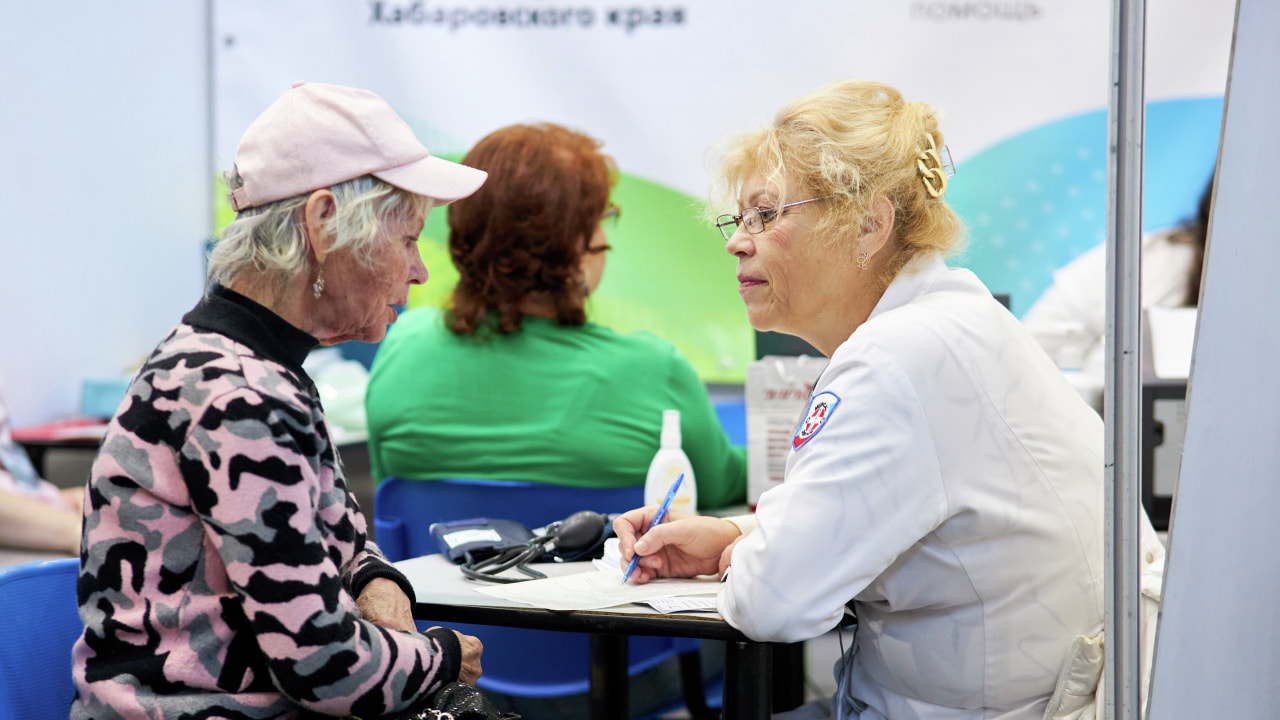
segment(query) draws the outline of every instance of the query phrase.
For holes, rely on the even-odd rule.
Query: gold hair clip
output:
[[[917,168],[927,193],[933,198],[939,198],[945,193],[949,177],[954,175],[954,167],[951,160],[949,149],[944,145],[940,151],[931,132],[925,134],[929,146],[917,156]]]

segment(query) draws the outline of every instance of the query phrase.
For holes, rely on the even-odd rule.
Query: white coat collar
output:
[[[941,255],[933,253],[913,258],[899,273],[887,289],[868,317],[867,322],[886,312],[904,306],[927,292],[941,274],[948,269]]]

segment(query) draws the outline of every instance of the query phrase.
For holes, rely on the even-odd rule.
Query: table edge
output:
[[[701,618],[690,615],[610,612],[606,610],[555,611],[542,608],[526,607],[468,605],[416,602],[413,607],[413,617],[418,620],[493,625],[518,628],[601,634],[675,636],[745,642],[755,642],[719,618]]]

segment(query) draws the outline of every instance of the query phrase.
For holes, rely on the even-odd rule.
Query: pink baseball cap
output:
[[[323,188],[369,174],[403,190],[434,199],[443,205],[474,193],[488,177],[486,172],[435,157],[416,138],[412,130],[383,99],[371,92],[355,88],[298,81],[255,120],[243,134],[233,162],[244,184],[227,195],[236,212]]]

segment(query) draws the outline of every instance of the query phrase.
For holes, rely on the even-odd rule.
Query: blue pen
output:
[[[646,532],[651,530],[662,521],[667,513],[685,475],[682,472],[676,479],[666,495]],[[632,574],[638,566],[641,556],[638,554],[634,554],[624,574],[623,584],[626,584]]]

